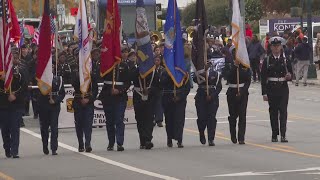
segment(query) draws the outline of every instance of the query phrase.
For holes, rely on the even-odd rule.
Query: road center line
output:
[[[79,154],[90,158],[96,160],[115,166],[137,173],[161,179],[168,180],[179,180],[176,178],[172,177],[163,175],[149,171],[141,169],[128,165],[118,162],[90,153],[79,153],[77,148],[75,148],[66,144],[59,142],[58,145],[63,148],[68,150]],[[39,139],[41,139],[41,135],[34,132],[25,128],[21,128],[20,130],[26,133]],[[11,180],[13,179],[9,179],[7,180]]]
[[[246,141],[246,144],[252,146],[261,148],[270,150],[282,152],[298,155],[306,157],[319,158],[320,158],[320,155],[307,153],[297,151],[293,150],[280,148],[278,147],[274,147],[266,145],[259,144],[253,143]],[[230,141],[230,138],[223,135],[216,135],[217,138],[224,140]],[[198,132],[198,131],[191,129],[186,129],[184,130],[194,135],[199,133]]]

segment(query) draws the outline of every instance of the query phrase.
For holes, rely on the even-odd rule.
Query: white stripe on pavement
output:
[[[108,164],[122,168],[130,171],[157,178],[167,180],[179,180],[179,179],[172,177],[163,175],[145,170],[141,169],[128,165],[105,158],[91,153],[79,153],[77,148],[75,148],[66,144],[59,142],[58,145],[63,148],[73,152],[75,152],[82,155]],[[41,139],[41,135],[34,132],[25,128],[21,128],[20,130],[28,134],[37,138]]]

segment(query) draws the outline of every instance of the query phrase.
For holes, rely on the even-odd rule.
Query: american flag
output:
[[[55,18],[51,16],[50,15],[50,19],[51,35],[51,39],[52,47],[55,47],[55,43],[54,38],[56,30],[55,23]],[[34,43],[38,45],[39,43],[40,31],[41,23],[40,23],[38,28],[34,35],[34,37],[32,41]]]
[[[0,0],[0,43],[1,59],[2,68],[0,65],[0,72],[2,71],[5,75],[5,87],[4,85],[5,90],[9,90],[12,79],[12,69],[13,65],[12,60],[12,56],[10,42],[10,28],[12,24],[11,19],[10,13],[9,11],[8,4],[7,0]]]

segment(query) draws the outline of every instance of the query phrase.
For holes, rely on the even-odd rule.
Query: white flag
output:
[[[91,58],[90,54],[91,54],[90,38],[88,30],[87,16],[85,3],[84,0],[80,0],[75,29],[74,34],[74,35],[79,41],[79,71],[80,85],[80,89],[83,94],[87,93],[91,83],[91,75],[92,65]]]
[[[243,20],[240,14],[240,11],[239,4],[238,0],[233,0],[233,7],[232,24],[231,22],[232,28],[232,40],[235,46],[236,50],[236,61],[240,62],[242,65],[248,68],[250,67],[250,63],[249,59],[246,45],[245,40],[244,32],[244,28],[242,28],[243,22]]]

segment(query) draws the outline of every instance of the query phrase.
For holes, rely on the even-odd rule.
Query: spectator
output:
[[[248,51],[250,63],[252,69],[253,75],[253,81],[256,82],[257,80],[257,75],[258,77],[258,81],[260,81],[260,60],[262,56],[265,52],[265,51],[261,44],[256,35],[254,35],[252,39],[250,44],[248,46]]]
[[[299,80],[301,76],[301,72],[303,71],[303,82],[304,86],[307,86],[307,81],[308,69],[310,62],[310,51],[313,49],[309,46],[307,37],[305,37],[302,39],[302,43],[298,44],[294,51],[294,54],[297,59],[296,74],[296,84],[294,85],[298,86],[299,84]]]

